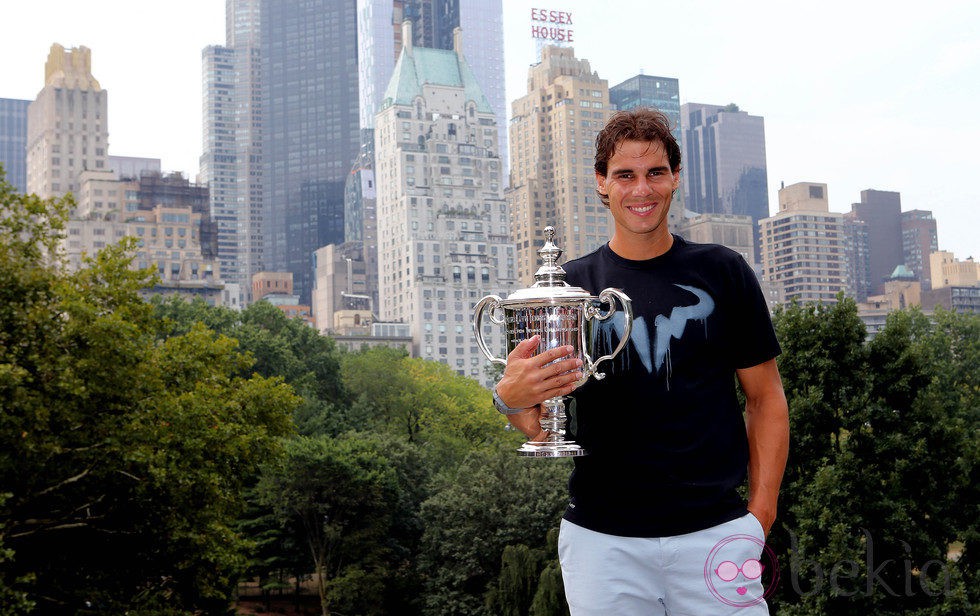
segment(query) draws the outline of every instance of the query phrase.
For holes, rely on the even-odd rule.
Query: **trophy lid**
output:
[[[535,283],[529,288],[521,289],[510,294],[505,302],[536,300],[579,300],[592,297],[590,293],[579,287],[569,285],[565,280],[566,272],[557,262],[563,252],[554,242],[555,230],[554,226],[547,226],[543,231],[546,238],[544,246],[537,251],[541,258],[543,263],[534,275]]]

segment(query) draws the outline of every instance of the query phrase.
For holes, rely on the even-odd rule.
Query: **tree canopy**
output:
[[[242,504],[243,481],[279,450],[281,437],[291,432],[291,415],[299,400],[280,378],[247,375],[251,360],[237,350],[237,342],[197,327],[179,335],[166,335],[138,292],[152,281],[149,272],[130,270],[132,242],[110,247],[87,261],[81,270],[69,274],[60,262],[58,250],[70,200],[46,200],[16,194],[0,180],[0,332],[0,430],[5,446],[0,454],[0,492],[8,495],[1,506],[4,546],[13,553],[5,563],[5,583],[21,587],[27,600],[44,613],[76,613],[86,607],[115,612],[166,606],[174,612],[204,610],[226,605],[244,562],[246,539],[232,531]]]

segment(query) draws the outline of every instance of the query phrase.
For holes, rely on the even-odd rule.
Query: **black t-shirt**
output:
[[[564,264],[568,283],[597,295],[605,288],[620,288],[631,298],[634,320],[629,343],[618,356],[599,365],[598,371],[607,375],[603,380],[590,379],[571,395],[569,432],[590,454],[575,459],[575,469],[568,484],[572,498],[564,518],[586,528],[614,535],[649,537],[678,535],[706,528],[745,515],[745,503],[736,492],[747,476],[748,446],[743,415],[736,396],[735,369],[754,366],[774,358],[780,352],[764,297],[753,272],[738,253],[718,245],[689,243],[676,235],[668,253],[643,262],[620,258],[606,244],[591,254]],[[622,335],[625,319],[621,312],[592,326],[592,360],[612,352]]]

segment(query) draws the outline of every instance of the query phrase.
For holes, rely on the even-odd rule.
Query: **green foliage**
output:
[[[258,489],[262,502],[273,510],[283,524],[298,522],[307,543],[325,614],[329,609],[342,613],[375,614],[385,613],[386,590],[400,582],[397,575],[410,553],[411,536],[419,531],[410,521],[418,504],[419,465],[416,452],[406,443],[375,436],[350,433],[339,437],[301,437],[288,441],[284,458],[262,476]]]
[[[505,546],[502,553],[500,571],[495,584],[486,594],[486,606],[489,613],[501,616],[522,616],[528,613],[538,587],[539,575],[546,557],[544,549],[533,549],[523,544]]]
[[[548,533],[546,554],[551,557],[541,572],[536,591],[529,612],[529,616],[569,616],[569,608],[565,596],[560,564],[557,557],[559,528],[551,528]]]
[[[328,402],[341,406],[347,404],[347,397],[340,379],[340,353],[333,340],[320,334],[300,319],[290,319],[274,305],[262,301],[254,303],[239,313],[227,308],[209,306],[202,300],[187,302],[175,297],[153,300],[157,316],[163,320],[166,332],[171,335],[185,333],[198,323],[217,333],[237,340],[241,351],[250,355],[254,360],[249,369],[265,377],[280,377],[308,401]]]
[[[351,415],[370,428],[402,435],[410,441],[424,445],[428,452],[428,458],[441,467],[455,465],[473,449],[502,441],[518,446],[520,439],[504,429],[507,420],[494,410],[489,392],[475,380],[458,375],[445,364],[408,357],[401,351],[383,347],[345,355],[342,361],[343,382],[354,400]]]
[[[780,503],[780,525],[768,540],[783,566],[783,582],[772,602],[778,614],[907,614],[968,613],[978,602],[975,556],[979,495],[977,486],[978,408],[977,370],[980,358],[980,316],[938,313],[933,320],[914,310],[891,314],[885,328],[868,344],[851,300],[830,307],[796,306],[776,314],[775,323],[785,353],[779,361],[790,406],[792,444],[790,459]],[[946,558],[950,544],[959,541],[965,546],[958,560]]]
[[[421,506],[424,529],[420,566],[426,585],[425,602],[426,614],[487,614],[485,594],[498,580],[504,548],[524,544],[531,549],[544,548],[548,530],[556,526],[567,503],[566,485],[570,466],[567,460],[539,460],[519,458],[509,446],[495,450],[476,450],[456,468],[448,469],[436,478],[432,496]]]
[[[243,564],[244,541],[232,528],[242,502],[243,479],[276,454],[280,436],[288,434],[295,396],[277,379],[244,376],[249,364],[232,341],[198,329],[163,340],[152,311],[138,293],[153,280],[149,273],[130,270],[129,242],[102,251],[76,273],[65,273],[56,255],[69,201],[44,201],[15,194],[0,181],[0,381],[0,434],[6,446],[0,454],[0,490],[11,495],[1,507],[8,559],[4,579],[20,579],[19,586],[44,613],[75,613],[88,603],[101,611],[139,613],[164,604],[171,613],[226,608],[237,572]]]

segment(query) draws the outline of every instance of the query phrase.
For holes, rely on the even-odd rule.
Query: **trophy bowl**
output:
[[[483,319],[486,314],[492,323],[504,326],[507,355],[521,342],[535,335],[541,335],[537,353],[569,344],[574,349],[571,354],[555,361],[578,357],[582,362],[582,377],[576,384],[581,385],[590,378],[602,379],[605,375],[597,370],[600,364],[617,356],[627,344],[632,327],[632,311],[630,298],[619,289],[607,288],[595,296],[581,288],[571,286],[564,280],[566,272],[556,263],[562,252],[553,242],[555,231],[551,226],[544,228],[546,243],[538,252],[544,262],[535,275],[536,282],[530,287],[516,291],[504,299],[495,295],[487,295],[476,304],[473,325],[478,346],[490,361],[506,366],[506,360],[493,355],[483,338]],[[563,396],[557,396],[544,401],[541,427],[549,435],[544,441],[528,441],[518,451],[523,457],[571,457],[585,455],[586,451],[578,444],[565,438],[567,417]],[[593,360],[590,348],[592,326],[611,317],[616,311],[616,300],[620,305],[625,318],[624,330],[616,347],[611,353]]]

